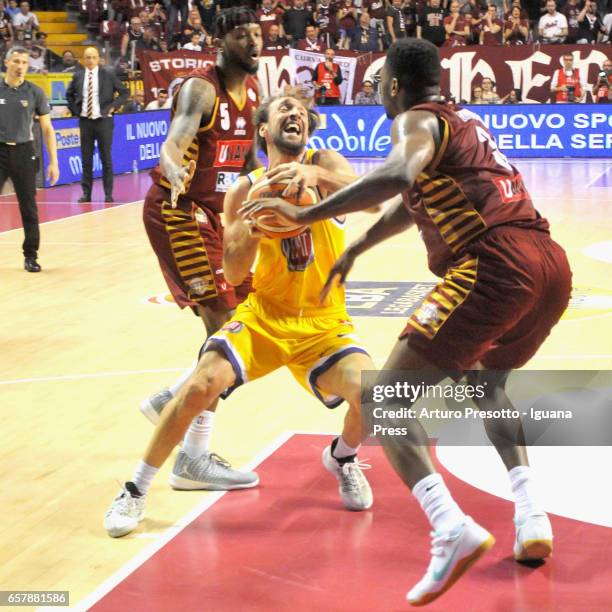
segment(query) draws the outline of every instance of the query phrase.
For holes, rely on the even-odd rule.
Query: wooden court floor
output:
[[[167,291],[140,221],[145,182],[125,177],[121,205],[86,213],[53,214],[54,206],[73,207],[79,191],[46,191],[48,218],[62,217],[42,226],[41,274],[26,274],[22,269],[20,228],[0,232],[0,408],[2,415],[0,450],[2,508],[0,528],[0,590],[37,589],[69,590],[75,605],[195,508],[209,493],[182,494],[171,492],[166,482],[172,461],[165,466],[149,493],[149,516],[135,535],[117,541],[108,538],[102,526],[103,514],[121,482],[129,477],[152,431],[138,410],[139,400],[173,381],[193,360],[204,336],[200,320],[166,302]],[[566,248],[573,268],[575,292],[570,309],[528,367],[536,369],[612,369],[612,167],[608,162],[553,161],[519,162],[538,209],[550,220],[554,238]],[[219,408],[212,447],[238,467],[252,461],[281,434],[290,431],[335,432],[341,428],[343,410],[328,411],[298,387],[287,372],[279,371],[238,391]],[[360,258],[351,276],[352,281],[396,283],[433,281],[418,234],[413,229]],[[380,367],[404,324],[401,317],[369,316],[373,302],[359,303],[359,293],[354,299],[357,333]],[[348,241],[374,221],[371,215],[357,214],[349,217]],[[0,216],[16,215],[12,197],[1,197]],[[370,159],[357,164],[363,172],[377,162]]]

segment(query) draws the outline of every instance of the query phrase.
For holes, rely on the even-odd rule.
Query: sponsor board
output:
[[[114,115],[114,130],[112,148],[113,172],[116,174],[152,168],[157,164],[161,147],[168,133],[169,121],[169,110]],[[82,174],[82,164],[78,118],[69,119],[53,119],[52,123],[55,130],[60,172],[59,184],[80,182]],[[102,165],[96,144],[93,164],[94,178],[102,176]],[[48,163],[48,155],[45,147],[42,148],[45,167]],[[46,177],[44,187],[49,186]]]
[[[600,105],[572,104],[560,105],[539,105],[482,105],[469,107],[470,112],[476,114],[495,137],[499,149],[510,158],[532,157],[609,157],[612,153],[612,114]],[[381,106],[360,107],[358,112],[352,106],[338,106],[333,108],[319,107],[323,117],[322,125],[311,139],[309,146],[316,149],[333,149],[348,157],[386,157],[391,149],[390,131],[391,123]],[[502,186],[511,193],[515,186]]]

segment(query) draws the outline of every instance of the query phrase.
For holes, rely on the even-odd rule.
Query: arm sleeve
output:
[[[338,70],[337,74],[334,79],[334,83],[337,85],[339,85],[343,82],[343,78],[342,71],[340,66],[338,66]]]
[[[559,70],[555,70],[551,82],[551,90],[557,87],[558,85],[558,80]]]
[[[39,87],[35,87],[34,91],[35,101],[35,113],[39,116],[49,114],[51,109],[47,98],[43,91]]]

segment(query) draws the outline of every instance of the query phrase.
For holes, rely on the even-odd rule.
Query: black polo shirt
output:
[[[34,115],[38,116],[50,114],[50,107],[46,96],[42,89],[28,81],[24,81],[18,88],[10,87],[3,78],[0,82],[0,143],[21,143],[33,141],[34,137],[32,131]]]

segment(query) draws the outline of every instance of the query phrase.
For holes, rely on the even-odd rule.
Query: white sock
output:
[[[194,371],[196,367],[198,362],[196,360],[189,369],[179,377],[173,385],[169,386],[169,390],[173,397],[175,397],[180,389],[185,383]]]
[[[537,496],[534,491],[535,487],[533,480],[533,474],[530,466],[517,466],[508,472],[510,480],[512,492],[515,500],[515,520],[519,523],[523,521],[529,515],[543,512]]]
[[[452,531],[456,526],[464,521],[465,516],[457,504],[453,499],[443,480],[442,475],[438,473],[434,473],[427,476],[416,483],[412,490],[413,494],[418,501],[432,526],[434,531],[442,533]]]
[[[138,465],[131,480],[136,486],[142,495],[146,495],[155,476],[159,470],[159,468],[154,468],[141,460]]]
[[[339,436],[335,447],[332,453],[332,456],[337,459],[340,459],[354,455],[356,455],[361,445],[354,448],[347,445],[342,436]]]
[[[189,457],[196,458],[207,452],[209,448],[213,427],[215,414],[216,413],[206,410],[193,420],[183,440],[182,448]]]

